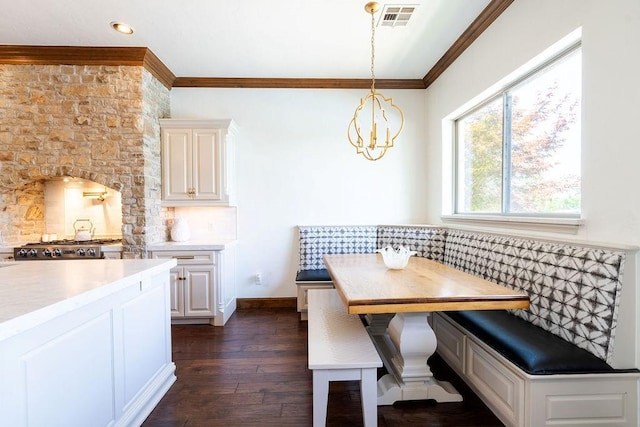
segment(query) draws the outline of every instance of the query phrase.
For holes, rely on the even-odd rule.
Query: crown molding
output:
[[[231,77],[227,78],[207,77],[176,77],[171,71],[148,47],[99,47],[0,45],[0,64],[58,64],[81,65],[127,65],[144,67],[168,89],[175,87],[208,88],[276,88],[315,89],[366,89],[371,87],[371,79],[309,78],[241,78]],[[492,0],[480,14],[422,79],[376,79],[376,87],[380,89],[427,89],[515,0]]]
[[[92,47],[70,46],[36,46],[14,45],[0,45],[0,64],[22,65],[29,64],[38,64],[42,65],[49,64],[82,65],[141,66],[145,68],[165,86],[170,89],[176,76],[163,64],[151,50],[145,47]]]
[[[227,88],[286,88],[333,89],[369,89],[371,86],[371,79],[342,79],[328,78],[324,79],[318,78],[217,78],[195,77],[177,77],[173,83],[173,87]],[[420,79],[376,79],[376,88],[383,89],[425,89],[424,82]]]
[[[143,66],[166,87],[171,90],[176,79],[176,77],[166,65],[149,49],[147,49],[144,58],[143,62]]]
[[[428,72],[423,78],[424,87],[427,88],[459,57],[515,0],[492,0],[471,24]]]

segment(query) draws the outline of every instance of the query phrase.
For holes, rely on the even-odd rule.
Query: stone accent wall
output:
[[[143,231],[146,236],[146,242],[157,242],[167,240],[167,232],[168,228],[162,212],[167,209],[161,207],[161,183],[162,179],[161,168],[161,132],[158,118],[164,118],[169,117],[170,109],[170,102],[169,91],[148,71],[144,69],[143,80],[143,117],[144,121],[143,144],[143,152],[145,163],[144,168],[145,194],[143,198],[145,217],[145,224],[139,224],[145,228],[141,230],[134,229],[134,231]]]
[[[157,118],[170,116],[169,90],[156,81],[150,73],[140,66],[14,65],[0,65],[0,231],[0,245],[12,245],[37,240],[44,231],[44,206],[42,181],[52,177],[71,176],[88,179],[120,191],[122,195],[124,249],[136,257],[145,257],[145,244],[163,237],[160,209],[160,133]]]

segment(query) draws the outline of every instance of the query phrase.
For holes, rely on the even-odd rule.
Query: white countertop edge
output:
[[[211,250],[216,251],[225,250],[230,245],[234,244],[237,241],[233,240],[212,241],[208,240],[188,240],[190,241],[178,242],[172,241],[153,243],[147,246],[147,251],[158,251],[181,250]]]
[[[29,312],[4,321],[0,323],[0,341],[5,340],[72,311],[118,292],[130,285],[151,276],[174,267],[178,263],[173,259],[167,260],[104,260],[108,262],[129,262],[144,261],[146,265],[143,269],[97,287],[33,310]],[[22,265],[28,267],[29,263],[13,262],[12,264]],[[13,268],[9,266],[1,270]]]
[[[206,250],[221,251],[227,249],[229,245],[235,244],[236,240],[225,240],[215,241],[203,239],[201,240],[192,240],[181,242],[169,241],[152,243],[146,246],[148,251],[190,250]],[[100,250],[104,253],[111,252],[121,252],[123,249],[123,244],[112,244],[108,245],[102,245]],[[0,246],[0,253],[13,253],[14,246]]]

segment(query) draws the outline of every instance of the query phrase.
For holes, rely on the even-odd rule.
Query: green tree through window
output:
[[[456,189],[456,213],[523,215],[563,215],[574,216],[580,213],[580,199],[581,179],[580,164],[581,48],[576,47],[565,53],[456,120]]]

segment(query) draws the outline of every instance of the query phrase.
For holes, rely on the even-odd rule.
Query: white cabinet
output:
[[[26,326],[20,333],[0,341],[0,426],[128,426],[141,425],[175,380],[175,365],[171,359],[171,341],[168,311],[168,267],[162,273],[142,272],[131,276],[97,290],[102,297],[96,300],[96,289],[78,297],[74,310],[62,310],[44,323]],[[45,307],[40,313],[55,313],[55,308]]]
[[[151,252],[151,258],[168,259],[173,258],[177,260],[177,266],[170,270],[170,310],[173,323],[209,323],[218,326],[223,326],[236,309],[235,274],[235,251],[233,246],[223,251],[195,250],[155,250]]]
[[[185,266],[175,267],[171,272],[171,312],[172,318],[195,317],[215,317],[214,280],[214,266]]]
[[[219,205],[228,206],[234,204],[233,192],[234,180],[234,142],[235,126],[231,120],[188,120],[160,119],[162,139],[162,206],[214,206]]]
[[[170,295],[171,299],[170,308],[172,319],[191,318],[215,318],[215,278],[216,257],[214,251],[158,251],[152,253],[152,258],[169,259],[174,257],[177,261],[177,266],[170,270]]]

